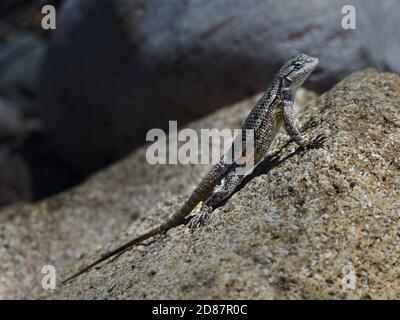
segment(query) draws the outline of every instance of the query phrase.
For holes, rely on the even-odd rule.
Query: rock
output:
[[[20,113],[19,113],[17,108],[14,106],[1,99],[0,100],[0,143],[4,141],[14,140],[23,135],[24,131],[24,127],[23,120]]]
[[[24,202],[32,200],[32,177],[28,166],[24,159],[19,154],[12,152],[8,146],[0,144],[0,207],[19,202]]]
[[[28,30],[41,38],[46,39],[49,34],[49,29],[42,29],[42,19],[44,15],[42,13],[42,7],[46,4],[53,5],[56,9],[63,0],[51,0],[44,2],[40,0],[23,1],[19,0],[2,0],[0,3],[0,42],[13,38],[22,31]]]
[[[5,98],[12,101],[20,110],[20,112],[27,116],[38,116],[37,104],[37,84],[39,76],[40,65],[44,56],[45,50],[45,45],[44,41],[32,33],[26,32],[22,32],[15,36],[10,38],[6,43],[1,46],[0,55],[0,95]]]
[[[91,172],[119,158],[144,143],[146,131],[153,128],[166,128],[169,120],[178,120],[182,125],[192,119],[201,117],[215,109],[262,90],[285,60],[299,50],[320,57],[320,68],[310,78],[309,87],[319,91],[326,90],[352,71],[371,66],[382,69],[398,70],[400,66],[397,28],[399,12],[397,1],[389,0],[381,3],[371,0],[305,1],[223,0],[217,2],[149,0],[145,1],[123,0],[89,0],[85,1],[66,1],[58,17],[58,26],[53,35],[41,74],[40,102],[49,133],[60,156],[82,172]],[[352,4],[356,7],[356,30],[344,30],[341,25],[343,5]]]
[[[158,298],[163,299],[218,299],[287,298],[310,299],[365,298],[400,299],[397,263],[400,257],[398,234],[399,213],[400,165],[398,157],[400,136],[400,77],[390,73],[379,73],[370,69],[350,76],[309,105],[300,115],[300,123],[307,121],[312,115],[320,117],[322,122],[308,137],[324,132],[329,138],[325,149],[312,150],[302,153],[293,144],[283,150],[275,161],[268,159],[258,166],[247,183],[211,216],[208,224],[191,234],[182,226],[169,231],[165,236],[128,251],[117,259],[83,275],[78,279],[51,292],[44,292],[38,282],[29,298],[86,299],[102,298],[123,299]],[[96,176],[85,186],[59,197],[57,202],[50,200],[25,208],[23,215],[15,209],[0,213],[0,216],[14,212],[14,216],[22,219],[44,209],[40,217],[59,217],[57,225],[46,235],[58,238],[48,250],[55,252],[44,259],[31,259],[29,266],[47,263],[63,254],[70,259],[58,259],[59,277],[65,276],[66,265],[85,252],[92,252],[83,258],[78,258],[67,274],[80,268],[106,250],[112,248],[163,220],[183,202],[183,197],[175,197],[191,191],[199,179],[191,178],[192,171],[180,166],[163,166],[152,168],[152,177],[143,175],[146,164],[138,158],[143,149],[131,157]],[[192,125],[197,128],[208,127],[237,127],[249,109],[242,104],[228,108]],[[104,225],[104,212],[112,212],[112,219],[120,218],[137,210],[141,218],[134,221],[127,231],[108,244],[107,240],[113,237],[110,224]],[[88,236],[72,241],[70,233],[99,230],[97,216],[103,224],[98,241],[86,243]],[[39,255],[39,246],[30,242],[18,245],[20,255]],[[281,133],[274,144],[271,153],[287,142],[287,136]],[[22,241],[9,230],[1,241],[5,244],[7,240]],[[0,265],[4,269],[12,250],[5,255],[2,251]],[[348,289],[348,279],[355,275],[354,290]],[[0,273],[2,277],[13,269],[9,262],[7,268]],[[33,226],[30,234],[36,236],[39,230]],[[121,228],[128,219],[117,221]],[[204,172],[203,167],[196,167],[197,172]],[[96,246],[101,243],[104,247],[99,250]],[[141,201],[138,192],[145,196]],[[138,187],[138,180],[145,184]],[[149,210],[157,201],[158,205]],[[130,179],[136,177],[135,183]]]

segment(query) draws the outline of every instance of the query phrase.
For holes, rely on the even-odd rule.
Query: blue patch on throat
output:
[[[289,92],[283,92],[282,95],[282,99],[286,101],[292,101],[293,97],[293,95]]]

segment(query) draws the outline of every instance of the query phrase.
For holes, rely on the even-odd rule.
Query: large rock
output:
[[[15,106],[4,100],[0,98],[0,144],[5,141],[11,141],[16,140],[21,137],[25,133],[23,121],[22,117],[18,110]]]
[[[29,132],[30,124],[24,120],[18,110],[10,103],[0,99],[0,207],[17,202],[31,201],[33,197],[32,188],[32,176],[28,165],[21,155],[15,151],[16,147],[26,134]]]
[[[398,230],[400,207],[400,165],[398,156],[400,152],[400,79],[397,75],[367,70],[350,76],[312,103],[300,116],[301,124],[313,115],[321,118],[322,124],[308,135],[313,136],[323,131],[329,138],[325,149],[311,150],[303,153],[292,144],[281,152],[275,159],[268,158],[258,166],[246,184],[212,215],[208,224],[191,234],[182,226],[169,231],[167,235],[126,252],[117,259],[85,274],[51,293],[44,291],[38,286],[31,297],[100,299],[153,298],[332,298],[400,298],[398,271],[397,264],[400,257]],[[69,198],[68,204],[47,205],[48,214],[60,214],[60,206],[64,205],[87,215],[94,211],[111,210],[114,216],[122,216],[121,211],[127,210],[133,212],[135,205],[126,195],[125,166],[142,165],[133,158],[120,166],[116,166],[105,175],[117,174],[122,179],[97,185],[96,189],[114,191],[113,203],[109,204],[105,199],[110,199],[109,193],[94,193],[92,201],[80,192],[80,198]],[[128,228],[128,232],[122,234],[98,251],[92,243],[68,254],[92,253],[78,260],[67,274],[76,270],[95,258],[102,252],[116,246],[162,221],[183,202],[183,197],[172,197],[167,197]],[[164,168],[163,174],[170,173],[170,180],[161,177],[157,184],[161,191],[179,185],[181,194],[191,190],[196,182],[188,182],[190,173],[176,172],[174,166]],[[240,105],[233,108],[226,109],[208,118],[207,122],[223,127],[240,124],[248,109]],[[271,151],[278,150],[288,137],[281,133]],[[69,223],[63,225],[65,232],[77,223],[72,217]],[[111,237],[109,229],[105,226],[102,232]],[[137,191],[147,189],[130,186]],[[155,193],[157,200],[164,198]]]
[[[37,95],[38,97],[37,87],[39,78],[40,66],[45,53],[45,41],[33,33],[26,31],[8,39],[0,48],[0,95],[13,102],[25,116],[38,116],[37,103]]]
[[[0,207],[14,203],[30,201],[33,199],[32,184],[32,176],[28,165],[21,155],[13,151],[11,146],[4,144],[0,144]]]
[[[43,20],[42,7],[46,4],[50,4],[57,8],[63,0],[53,0],[49,1],[35,0],[26,1],[16,0],[0,0],[0,96],[4,97],[13,102],[25,116],[37,116],[38,112],[36,103],[38,94],[37,89],[40,68],[46,49],[48,35],[52,32],[42,28],[42,18]]]
[[[72,165],[84,172],[90,172],[120,157],[143,143],[147,130],[155,127],[166,128],[168,120],[178,120],[181,124],[208,113],[212,110],[264,89],[266,83],[286,59],[299,50],[320,57],[320,69],[311,76],[308,83],[312,89],[323,91],[353,71],[369,66],[400,71],[398,29],[400,8],[395,0],[388,0],[381,3],[371,0],[336,1],[294,0],[279,1],[267,0],[176,1],[153,0],[142,1],[130,0],[73,0],[65,2],[64,10],[59,12],[57,29],[53,34],[42,72],[40,100],[49,133],[59,154]],[[347,4],[355,4],[357,30],[344,30],[341,25],[342,7]]]

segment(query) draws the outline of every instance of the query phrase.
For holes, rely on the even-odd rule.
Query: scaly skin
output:
[[[318,64],[318,59],[302,54],[298,54],[287,62],[279,71],[266,91],[253,108],[243,124],[242,134],[235,139],[241,139],[242,147],[246,148],[246,130],[252,130],[254,137],[253,152],[254,164],[258,164],[266,154],[278,131],[283,125],[291,139],[304,148],[310,145],[311,141],[305,141],[294,123],[293,114],[293,102],[296,91],[303,83]],[[190,221],[189,226],[191,231],[204,224],[210,212],[220,203],[232,194],[244,177],[244,168],[245,164],[239,164],[234,161],[229,161],[228,151],[203,179],[180,209],[163,223],[140,236],[105,254],[95,261],[75,274],[63,281],[64,283],[76,277],[109,258],[124,252],[128,249],[156,235],[164,233],[182,223],[185,219],[200,202],[204,201],[199,213]],[[325,137],[320,135],[311,143],[320,147],[324,143]],[[214,189],[221,182],[219,190],[213,193]]]

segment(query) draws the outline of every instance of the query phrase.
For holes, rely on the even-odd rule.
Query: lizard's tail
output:
[[[98,259],[93,262],[76,273],[61,282],[63,284],[86,272],[98,264],[108,259],[113,256],[123,252],[130,248],[132,246],[139,244],[149,238],[155,235],[159,234],[163,226],[163,224],[159,226],[155,228],[154,228],[142,235],[137,237],[121,246],[111,251],[106,253]]]
[[[221,162],[213,166],[213,167],[203,180],[202,180],[182,207],[165,222],[145,233],[137,237],[117,248],[111,251],[106,253],[98,259],[73,275],[62,281],[63,284],[86,272],[98,264],[118,254],[122,253],[131,247],[140,243],[158,234],[161,234],[178,225],[186,218],[197,205],[199,202],[204,200],[212,193],[215,186],[221,179],[221,178],[231,165],[222,164]]]
[[[180,224],[181,220],[179,217],[186,217],[186,212],[190,212],[197,204],[194,204],[192,200],[189,198],[176,214],[175,214],[169,219],[165,222],[145,233],[133,239],[119,247],[111,251],[106,253],[102,256],[76,273],[61,282],[63,284],[86,272],[95,266],[104,261],[110,258],[115,255],[122,253],[131,247],[137,245],[146,240],[158,234],[161,234],[166,231]]]

